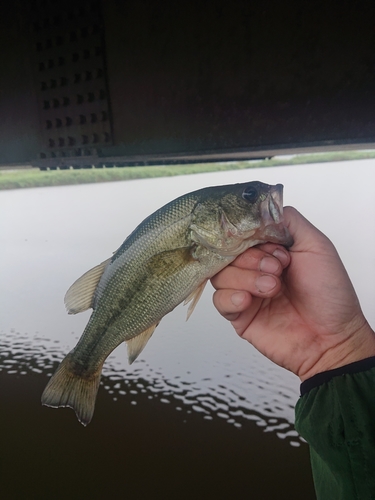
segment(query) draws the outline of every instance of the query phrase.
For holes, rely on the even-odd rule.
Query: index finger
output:
[[[244,269],[259,270],[280,275],[283,269],[289,265],[290,261],[290,256],[288,251],[280,245],[270,243],[266,243],[249,249],[240,255],[230,264]],[[279,262],[280,266],[278,272],[271,269],[265,269],[264,265],[266,262],[270,263],[272,259],[275,259],[275,267]]]

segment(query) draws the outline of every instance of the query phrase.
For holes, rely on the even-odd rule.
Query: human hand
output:
[[[294,239],[294,245],[288,250],[278,245],[269,243],[251,248],[241,255],[229,266],[212,278],[212,284],[217,290],[214,295],[214,305],[223,316],[230,321],[238,334],[271,360],[299,376],[302,381],[318,373],[375,355],[375,337],[362,312],[352,284],[335,248],[329,239],[292,207],[285,207],[284,212],[284,221]]]

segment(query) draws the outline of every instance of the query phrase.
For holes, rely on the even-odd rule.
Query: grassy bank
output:
[[[375,151],[348,151],[342,152],[320,153],[301,155],[297,155],[291,158],[277,157],[269,160],[232,162],[161,166],[150,166],[95,169],[40,171],[36,169],[31,169],[8,171],[0,171],[0,190],[50,186],[120,181],[145,178],[170,176],[208,172],[268,167],[275,166],[298,165],[302,164],[375,158]]]

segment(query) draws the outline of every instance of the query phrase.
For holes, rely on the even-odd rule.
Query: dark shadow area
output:
[[[0,464],[3,497],[9,499],[28,498],[49,499],[154,498],[170,498],[189,499],[250,497],[262,499],[287,498],[291,500],[314,499],[307,445],[295,448],[277,438],[273,433],[265,433],[250,421],[239,430],[217,419],[209,422],[194,414],[185,422],[178,412],[157,400],[148,400],[146,396],[137,395],[137,405],[131,405],[128,397],[114,402],[106,391],[100,390],[94,420],[87,428],[81,427],[72,410],[54,410],[40,406],[40,397],[48,377],[35,374],[20,376],[0,373],[0,395],[1,401],[0,426],[3,430]],[[268,469],[269,475],[263,474]]]

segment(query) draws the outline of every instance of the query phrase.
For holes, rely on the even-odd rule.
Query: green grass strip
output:
[[[76,170],[58,170],[42,171],[38,169],[0,170],[0,190],[81,184],[120,181],[136,179],[182,175],[219,171],[282,166],[339,161],[346,161],[362,159],[375,158],[375,151],[345,151],[341,152],[318,153],[302,155],[297,155],[291,158],[276,157],[268,160],[252,161],[242,161],[215,163],[206,163],[177,165],[100,168]]]

